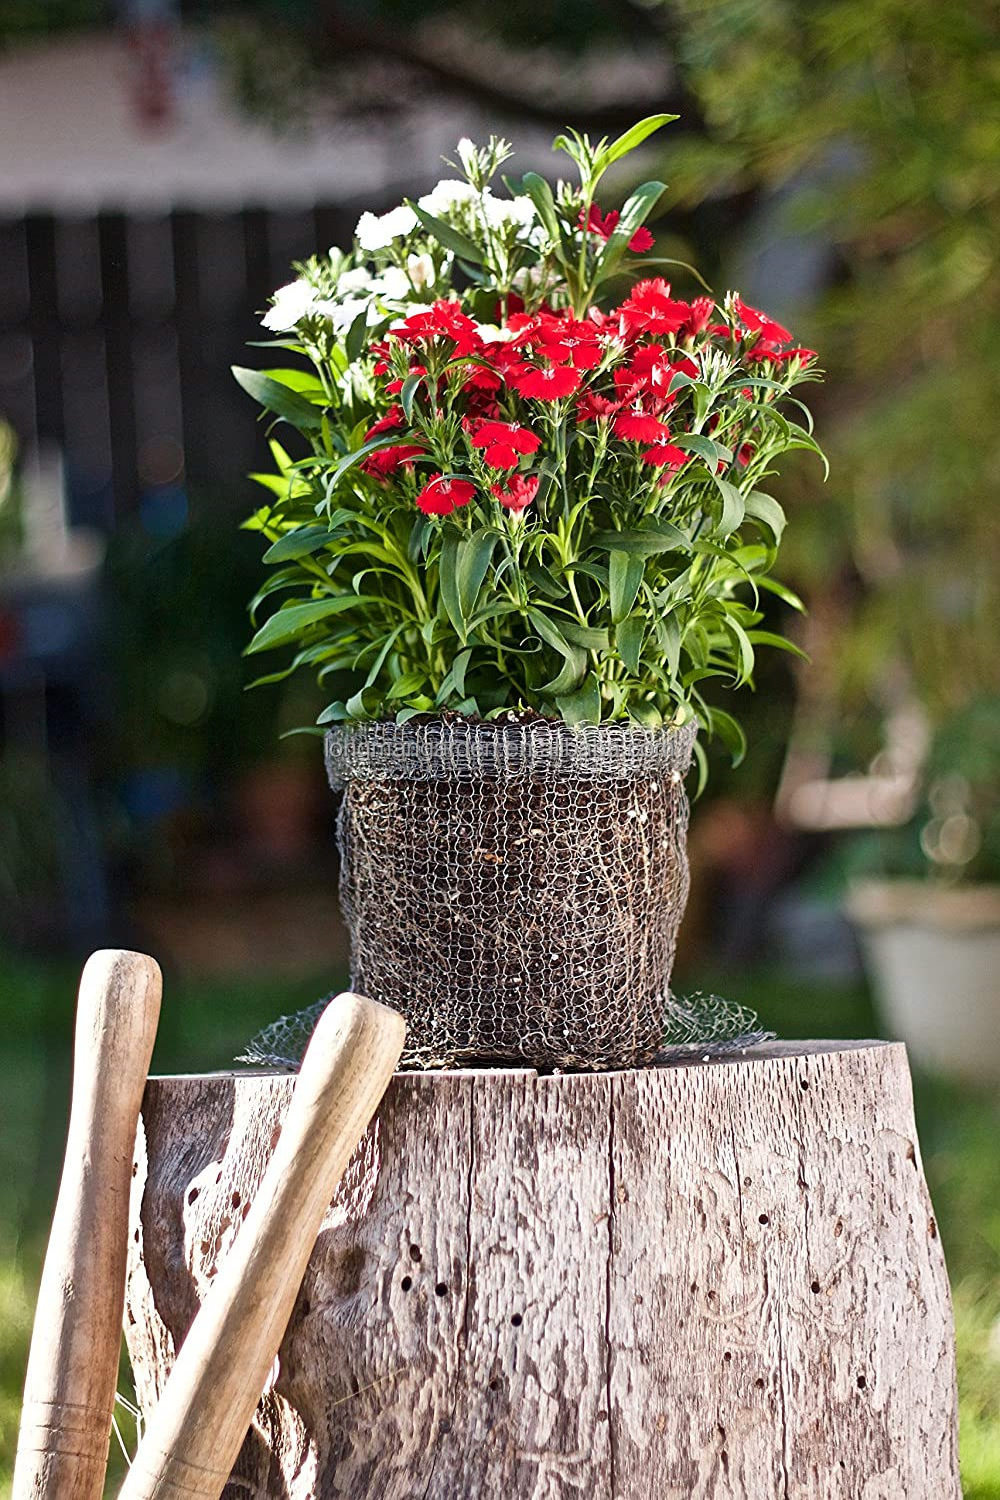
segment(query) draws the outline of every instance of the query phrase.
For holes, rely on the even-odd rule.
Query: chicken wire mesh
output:
[[[643,1065],[669,1054],[748,1044],[759,1038],[753,1014],[710,995],[678,1000],[668,990],[678,931],[688,893],[686,773],[690,765],[696,726],[654,732],[621,725],[579,728],[544,720],[475,723],[455,717],[401,725],[377,724],[336,729],[326,737],[326,761],[332,787],[343,794],[338,820],[342,906],[351,937],[351,987],[402,1012],[409,1025],[402,1067],[516,1064],[545,1068],[613,1068]],[[282,1018],[254,1039],[241,1060],[268,1066],[297,1066],[324,1001],[295,1016]]]
[[[670,996],[664,1009],[661,1042],[654,1061],[658,1063],[705,1062],[739,1055],[774,1037],[775,1033],[759,1028],[757,1014],[751,1009],[715,995],[697,992],[685,997]],[[298,1068],[318,1019],[336,992],[332,992],[316,1003],[294,1014],[281,1017],[257,1033],[237,1060],[254,1066],[291,1070]]]

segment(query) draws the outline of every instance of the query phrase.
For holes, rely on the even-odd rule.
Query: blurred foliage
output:
[[[851,875],[899,875],[919,877],[930,871],[945,883],[960,880],[1000,882],[1000,697],[982,697],[944,721],[933,740],[924,775],[923,793],[913,818],[902,828],[881,829],[853,840],[847,864]]]
[[[317,702],[307,686],[246,692],[249,675],[242,655],[247,633],[246,601],[258,582],[259,562],[253,540],[234,531],[226,509],[200,496],[195,498],[189,523],[174,536],[153,535],[137,517],[122,524],[112,540],[108,555],[109,635],[119,699],[117,763],[121,771],[163,762],[225,781],[245,765],[273,755],[277,738],[286,730],[315,716]]]
[[[994,272],[1000,224],[1000,11],[988,0],[958,6],[923,0],[671,0],[669,10],[679,23],[680,65],[705,114],[705,136],[677,142],[669,173],[677,202],[694,203],[717,193],[758,192],[781,204],[785,232],[834,246],[840,273],[799,332],[820,350],[829,373],[826,410],[818,419],[835,475],[827,498],[814,497],[810,543],[799,555],[799,579],[808,594],[853,577],[851,620],[837,647],[834,687],[846,711],[878,699],[885,675],[901,656],[932,721],[939,722],[985,689],[1000,689],[998,573],[1000,446],[994,415],[1000,390],[1000,282]]]

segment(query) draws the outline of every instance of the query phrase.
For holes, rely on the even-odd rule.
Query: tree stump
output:
[[[783,1043],[717,1062],[611,1074],[538,1076],[528,1071],[397,1074],[328,1211],[273,1373],[225,1495],[235,1497],[461,1500],[689,1500],[959,1500],[953,1326],[943,1253],[921,1167],[904,1047],[879,1043]],[[149,1080],[134,1173],[126,1332],[141,1408],[151,1409],[198,1305],[237,1232],[275,1143],[293,1082],[289,1076],[244,1073]]]

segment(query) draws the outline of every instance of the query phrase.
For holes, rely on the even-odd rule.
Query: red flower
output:
[[[682,331],[685,336],[694,337],[708,329],[715,311],[715,304],[712,298],[705,296],[694,298],[691,304],[691,313]]]
[[[545,357],[556,363],[571,363],[576,369],[594,369],[601,363],[603,353],[597,330],[593,324],[574,319],[568,314],[562,320],[550,317],[541,320],[534,338]]]
[[[575,369],[567,365],[551,365],[544,367],[528,367],[522,374],[515,376],[511,382],[518,393],[526,398],[553,401],[571,394],[581,385],[581,378]]]
[[[596,234],[605,241],[609,239],[617,227],[620,220],[620,213],[614,209],[602,216],[597,205],[592,204],[585,224],[583,209],[580,210],[578,222],[581,229],[586,228],[588,232]],[[628,249],[634,253],[642,253],[652,248],[655,242],[649,230],[643,227],[635,231],[628,243]]]
[[[748,465],[753,457],[756,450],[755,445],[749,442],[744,442],[739,448],[736,455],[737,462],[744,466]]]
[[[471,438],[474,447],[485,449],[485,461],[490,467],[506,469],[517,467],[521,455],[535,453],[541,443],[541,438],[518,424],[493,421],[483,421],[478,424]]]
[[[620,403],[608,399],[592,391],[588,390],[582,393],[576,402],[577,421],[595,420],[610,417],[620,410]]]
[[[665,439],[658,442],[641,454],[642,461],[648,464],[659,466],[669,466],[677,469],[687,462],[689,455]]]
[[[366,442],[385,433],[396,430],[404,426],[403,414],[400,406],[392,405],[385,414],[366,431],[364,441]]]
[[[789,331],[762,312],[747,305],[737,296],[734,305],[740,319],[746,329],[760,334],[761,342],[780,344],[790,342],[792,335]]]
[[[457,302],[441,298],[428,310],[414,314],[389,330],[389,335],[410,344],[433,338],[444,337],[455,343],[454,353],[460,357],[482,351],[483,343],[475,321],[462,312]]]
[[[370,454],[361,461],[360,467],[362,471],[374,478],[387,479],[404,466],[412,467],[413,461],[417,458],[424,455],[426,450],[416,444],[402,444],[400,445],[388,446]]]
[[[803,365],[817,358],[817,352],[813,350],[801,347],[797,347],[786,351],[786,357],[790,360],[798,359]]]
[[[492,492],[504,507],[515,512],[521,512],[534,500],[539,484],[539,477],[533,476],[513,475],[502,485],[498,483],[491,486]]]
[[[416,497],[416,505],[423,514],[430,516],[445,516],[466,505],[472,500],[476,492],[476,486],[468,480],[447,478],[439,474],[429,480]]]
[[[618,310],[623,334],[634,337],[644,334],[655,336],[674,333],[680,330],[690,316],[691,309],[688,303],[671,299],[670,286],[662,277],[638,282],[633,289],[630,297]]]
[[[665,441],[669,436],[669,430],[666,424],[654,417],[632,409],[616,417],[613,423],[613,430],[616,435],[624,440],[654,443]]]

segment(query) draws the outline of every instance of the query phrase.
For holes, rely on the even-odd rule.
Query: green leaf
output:
[[[595,161],[595,172],[602,173],[612,164],[642,144],[647,138],[667,124],[680,118],[675,114],[660,113],[649,116],[638,122],[598,154]]]
[[[566,692],[578,685],[586,669],[587,658],[583,649],[569,642],[552,620],[537,608],[529,607],[527,611],[528,618],[534,630],[542,641],[560,654],[564,660],[564,665],[555,678],[543,686],[542,691],[557,694]]]
[[[733,766],[738,766],[745,756],[747,745],[745,733],[738,721],[726,711],[711,706],[707,710],[708,728],[710,733],[719,737],[730,752]]]
[[[301,604],[285,605],[266,621],[256,633],[246,649],[246,655],[284,645],[296,639],[306,628],[345,611],[364,604],[380,602],[372,596],[345,594]]]
[[[386,696],[389,701],[408,697],[417,692],[426,685],[426,674],[420,670],[412,670],[403,674],[392,684]]]
[[[793,655],[804,661],[809,662],[810,658],[806,652],[795,643],[787,638],[776,633],[765,630],[752,629],[747,632],[749,640],[755,645],[766,645]]]
[[[348,362],[352,364],[359,358],[367,343],[368,319],[368,309],[366,308],[352,321],[345,340],[345,350]]]
[[[328,496],[332,496],[333,491],[343,475],[371,453],[398,443],[398,434],[382,435],[345,454],[330,473],[323,477]]]
[[[550,570],[540,564],[531,563],[524,570],[525,575],[532,587],[544,596],[552,600],[559,600],[567,596],[568,589],[565,583],[558,582]]]
[[[318,429],[322,426],[323,415],[321,409],[285,385],[259,371],[244,367],[232,366],[232,373],[239,384],[260,405],[300,430]]]
[[[462,538],[458,548],[457,573],[458,597],[463,621],[467,622],[473,614],[486,573],[498,538],[497,533],[487,530],[482,530]]]
[[[622,660],[633,676],[639,676],[641,654],[646,628],[645,621],[640,614],[631,615],[617,626],[615,636],[617,650]]]
[[[607,652],[610,648],[610,641],[608,629],[598,628],[583,625],[571,620],[564,620],[561,626],[564,636],[572,643],[586,650]]]
[[[601,699],[600,686],[594,673],[589,673],[581,687],[572,694],[556,696],[556,703],[562,718],[570,725],[585,724],[598,725],[601,721]]]
[[[715,535],[725,537],[731,535],[743,522],[745,511],[744,498],[737,487],[731,483],[713,475],[715,484],[721,494],[723,502],[721,516],[714,530]]]
[[[646,701],[629,703],[629,716],[642,727],[654,730],[659,729],[663,723],[663,716],[653,703]]]
[[[750,679],[754,666],[754,652],[753,645],[746,631],[734,617],[728,615],[724,622],[724,628],[732,638],[736,647],[739,663],[736,675],[736,685],[743,685]]]
[[[404,380],[400,393],[400,403],[407,422],[412,424],[413,416],[413,408],[417,393],[425,377],[419,374],[411,374]]]
[[[754,574],[755,581],[759,587],[773,594],[794,609],[801,613],[805,613],[805,606],[801,598],[788,587],[772,577],[766,575]]]
[[[617,624],[628,616],[635,602],[643,577],[645,563],[644,558],[619,550],[611,550],[609,564],[609,590],[612,621]]]
[[[589,545],[593,548],[610,551],[614,550],[642,557],[649,557],[663,552],[676,550],[691,551],[691,543],[681,530],[671,522],[657,521],[636,530],[606,531],[595,533]]]
[[[554,244],[559,245],[562,238],[561,229],[553,196],[549,183],[537,173],[529,172],[522,177],[522,186],[534,203],[542,223]]]
[[[779,502],[764,492],[753,490],[746,499],[746,514],[763,525],[773,538],[776,546],[780,543],[786,523],[786,517],[783,509]]]
[[[728,463],[732,462],[733,455],[730,449],[703,434],[685,433],[670,439],[673,443],[684,451],[692,453],[703,459],[713,474],[719,462]]]
[[[637,229],[644,223],[665,190],[665,184],[655,181],[642,184],[625,203],[618,223],[600,253],[594,271],[595,283],[599,283],[613,274],[626,251],[630,240]]]
[[[420,207],[416,202],[405,200],[427,232],[437,239],[440,244],[474,265],[485,265],[483,252],[473,241],[438,218]]]
[[[272,544],[263,555],[263,562],[270,564],[274,564],[304,557],[312,554],[329,541],[331,534],[330,527],[296,527],[287,532]]]
[[[462,612],[458,584],[458,549],[460,534],[453,530],[447,530],[443,536],[438,566],[440,595],[447,615],[460,640],[464,645],[466,638],[466,627]]]

